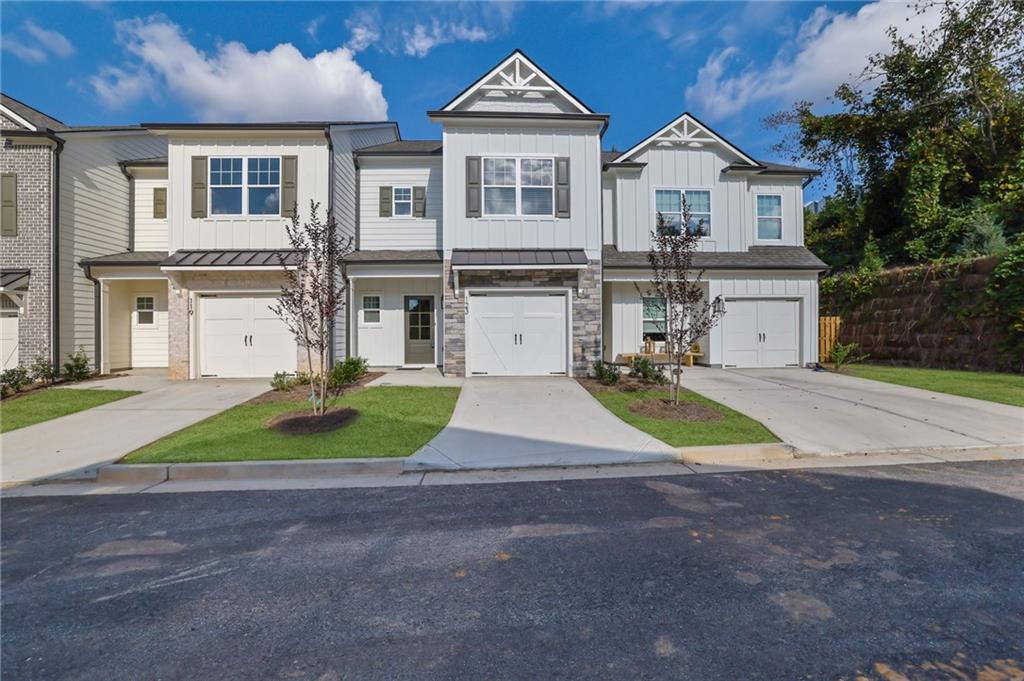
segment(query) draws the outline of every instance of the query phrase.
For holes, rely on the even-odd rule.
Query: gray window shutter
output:
[[[379,217],[392,217],[392,186],[379,186]]]
[[[413,206],[412,208],[414,217],[425,217],[425,187],[420,186],[412,187],[413,191]]]
[[[570,162],[569,158],[555,158],[556,178],[555,186],[556,202],[556,217],[563,218],[570,218]]]
[[[167,194],[167,188],[163,187],[155,187],[153,190],[153,219],[166,219],[167,215],[167,208],[166,204]]]
[[[2,214],[2,227],[0,227],[0,236],[17,236],[17,178],[15,174],[3,174],[0,178],[0,214]]]
[[[207,203],[208,159],[204,156],[193,156],[191,159],[191,179],[192,183],[191,194],[191,214],[192,218],[203,218],[207,217]]]
[[[481,157],[476,156],[468,157],[466,159],[466,217],[481,217],[482,214]]]
[[[295,217],[297,210],[297,156],[283,156],[281,162],[281,202],[280,207],[282,217]]]

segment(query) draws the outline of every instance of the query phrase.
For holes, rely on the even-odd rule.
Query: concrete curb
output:
[[[122,484],[145,483],[157,484],[166,481],[181,480],[246,480],[269,479],[308,479],[342,477],[354,475],[398,475],[402,473],[403,458],[375,458],[279,461],[190,463],[174,464],[111,464],[98,469],[96,482]]]
[[[685,463],[708,464],[726,464],[744,461],[771,461],[789,459],[794,459],[796,455],[796,449],[790,445],[778,443],[770,444],[730,445],[694,447],[681,447],[676,450],[681,461]]]

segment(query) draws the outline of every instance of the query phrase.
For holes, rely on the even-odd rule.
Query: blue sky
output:
[[[137,2],[36,3],[4,2],[0,86],[6,92],[72,125],[178,121],[394,119],[399,122],[404,139],[440,137],[439,127],[428,121],[424,112],[441,106],[513,49],[520,48],[592,109],[612,115],[604,146],[625,149],[687,109],[755,157],[784,161],[770,150],[779,133],[764,129],[762,117],[804,98],[823,106],[836,84],[861,69],[868,53],[886,48],[885,27],[928,24],[931,17],[915,17],[905,2],[831,3],[808,2],[632,3],[366,3],[284,2],[153,3]]]

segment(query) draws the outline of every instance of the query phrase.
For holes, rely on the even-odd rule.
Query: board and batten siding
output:
[[[780,299],[799,300],[801,305],[801,365],[818,362],[817,334],[818,314],[817,272],[725,271],[707,271],[703,287],[709,300],[721,294],[726,300],[726,316],[729,298]],[[604,357],[606,361],[614,361],[619,354],[639,351],[642,344],[642,291],[648,288],[646,282],[616,281],[605,283],[605,338]],[[722,365],[723,352],[722,326],[718,323],[700,343],[705,356],[698,361],[703,364]]]
[[[361,126],[331,126],[329,133],[333,150],[333,185],[331,189],[333,200],[333,211],[341,235],[354,237],[358,223],[358,180],[353,155],[353,150],[398,140],[397,126],[391,124]],[[343,309],[336,319],[334,335],[334,357],[340,359],[346,357],[347,321],[347,311]]]
[[[360,158],[359,180],[360,196],[359,249],[364,250],[393,249],[398,250],[441,249],[442,211],[442,159],[438,157],[401,159],[400,158]],[[425,215],[421,218],[409,216],[380,217],[379,194],[381,186],[398,187],[425,187]]]
[[[167,151],[166,139],[141,130],[122,132],[79,132],[61,133],[66,143],[61,155],[60,172],[60,352],[62,356],[82,346],[91,359],[95,359],[94,287],[78,264],[81,259],[127,251],[129,239],[129,185],[118,164],[122,160],[164,156]]]
[[[161,188],[168,190],[167,174],[165,169],[155,170],[139,170],[135,170],[135,222],[134,251],[168,251],[168,219],[154,218],[154,189]]]
[[[649,249],[656,218],[654,202],[656,188],[711,190],[711,236],[700,241],[699,250],[716,252],[745,251],[754,244],[803,245],[802,178],[775,178],[749,177],[736,174],[722,174],[722,170],[737,159],[724,149],[709,146],[701,148],[671,147],[650,147],[634,156],[635,160],[647,164],[639,173],[624,173],[613,175],[615,184],[614,214],[610,222],[606,213],[605,243],[613,243],[622,251],[644,251]],[[756,193],[777,193],[783,195],[783,239],[769,242],[756,240],[755,199]],[[610,232],[614,241],[608,241]]]
[[[266,216],[252,215],[230,216],[208,214],[206,218],[193,218],[191,211],[191,157],[268,157],[297,156],[297,205],[300,222],[309,220],[310,199],[320,203],[321,219],[325,216],[328,204],[330,157],[327,139],[322,135],[314,138],[284,139],[266,138],[212,139],[171,139],[168,147],[169,165],[168,219],[170,225],[168,250],[172,252],[182,249],[272,249],[289,247],[284,224],[290,219],[278,215]]]
[[[353,299],[355,308],[353,316],[356,323],[355,353],[368,360],[370,366],[400,366],[405,364],[405,296],[433,296],[435,304],[433,337],[435,345],[435,358],[443,357],[442,338],[442,326],[443,316],[441,283],[438,277],[423,278],[415,277],[389,279],[368,277],[356,279]],[[363,296],[380,296],[380,323],[372,324],[362,324],[362,306]]]
[[[585,249],[590,260],[599,260],[601,245],[601,168],[599,127],[505,127],[446,125],[443,133],[444,171],[443,243],[447,258],[453,248],[476,249],[536,249],[569,248]],[[570,217],[518,216],[466,218],[466,156],[535,156],[566,157],[570,158]]]

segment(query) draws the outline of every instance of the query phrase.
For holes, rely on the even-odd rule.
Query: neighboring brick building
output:
[[[53,318],[54,301],[57,293],[54,284],[55,182],[62,142],[54,133],[65,128],[61,122],[5,95],[0,95],[0,201],[2,205],[2,228],[0,232],[0,368],[5,369],[18,365],[29,366],[39,355],[56,361],[55,322]]]

